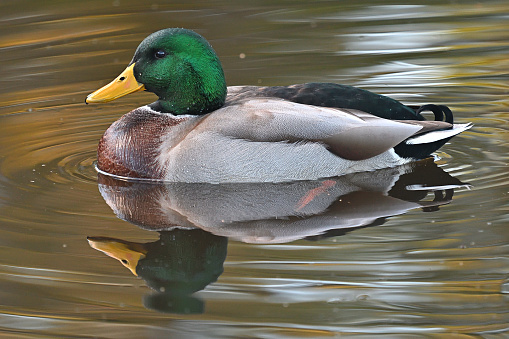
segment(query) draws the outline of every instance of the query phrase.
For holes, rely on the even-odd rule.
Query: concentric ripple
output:
[[[93,183],[96,179],[93,163],[96,158],[95,148],[101,135],[101,130],[104,126],[97,126],[95,122],[87,125],[86,119],[79,124],[71,119],[63,118],[69,113],[64,113],[61,109],[53,108],[38,112],[34,112],[0,117],[2,127],[12,135],[4,135],[0,140],[3,156],[1,163],[1,170],[4,176],[11,181],[23,185],[43,187],[49,183],[68,183],[79,179]],[[81,108],[73,107],[77,112]],[[71,107],[63,111],[71,111]]]

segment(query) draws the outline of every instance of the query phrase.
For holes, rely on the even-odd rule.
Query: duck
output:
[[[107,129],[98,144],[96,169],[101,173],[121,178],[171,182],[204,183],[288,182],[303,180],[314,180],[397,166],[427,158],[454,136],[469,129],[473,124],[454,124],[451,110],[443,105],[407,106],[394,99],[352,86],[330,83],[308,83],[285,86],[227,86],[221,62],[210,43],[201,35],[191,30],[182,28],[167,28],[151,34],[140,43],[126,69],[114,80],[87,96],[86,104],[108,102],[141,90],[154,93],[158,98],[155,102],[139,107],[124,115]],[[422,114],[425,110],[432,112],[436,120],[426,120]]]

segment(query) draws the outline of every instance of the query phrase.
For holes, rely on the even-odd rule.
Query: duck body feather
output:
[[[426,132],[451,128],[451,124],[444,122],[429,122],[418,120],[389,120],[354,109],[343,109],[310,105],[268,96],[267,88],[245,87],[229,87],[225,106],[206,115],[176,115],[158,112],[145,105],[125,115],[111,126],[100,141],[98,155],[98,168],[102,171],[119,176],[156,179],[177,182],[275,182],[316,179],[401,165],[416,159],[399,156],[394,150],[396,146],[427,128]]]

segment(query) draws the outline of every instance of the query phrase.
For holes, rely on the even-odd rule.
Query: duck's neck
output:
[[[208,69],[197,70],[191,67],[183,72],[172,81],[172,86],[167,88],[163,91],[158,91],[159,99],[149,106],[156,111],[178,115],[185,114],[199,115],[211,112],[223,106],[225,101],[227,89],[225,80],[222,69],[220,65],[216,68],[209,65]]]

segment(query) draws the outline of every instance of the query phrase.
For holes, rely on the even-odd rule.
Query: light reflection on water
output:
[[[144,4],[128,1],[106,3],[93,1],[61,7],[57,2],[26,1],[1,4],[0,39],[2,78],[0,85],[0,253],[0,330],[11,335],[142,337],[169,335],[184,337],[324,337],[342,334],[395,337],[413,334],[456,335],[481,333],[485,337],[507,334],[508,281],[508,117],[508,5],[498,1],[458,4],[438,2],[373,5],[362,3],[263,3]],[[154,30],[171,26],[193,28],[207,37],[219,54],[230,85],[252,84],[277,85],[310,81],[329,81],[357,85],[414,104],[433,102],[450,104],[459,122],[473,121],[476,128],[455,138],[438,152],[438,165],[453,178],[471,185],[455,188],[453,197],[428,193],[422,198],[428,202],[438,199],[439,210],[424,212],[416,199],[398,201],[398,212],[361,211],[354,222],[334,213],[341,211],[334,188],[348,186],[337,182],[331,187],[301,187],[294,196],[280,188],[263,197],[253,187],[239,192],[252,192],[250,207],[263,207],[261,212],[232,204],[250,199],[222,192],[224,201],[192,190],[165,198],[175,209],[164,213],[165,221],[198,226],[228,251],[219,274],[218,265],[206,287],[189,295],[190,300],[160,299],[140,273],[138,278],[118,262],[91,248],[86,238],[101,236],[149,246],[170,235],[146,230],[118,219],[110,206],[93,166],[96,144],[105,129],[124,112],[154,99],[150,94],[138,94],[104,106],[84,106],[84,96],[119,73],[129,61],[138,42]],[[304,201],[324,204],[304,214],[283,213],[285,202],[293,208]],[[383,179],[374,194],[383,201],[391,197],[389,181]],[[332,200],[302,199],[309,191]],[[227,215],[236,227],[220,226]],[[251,216],[234,219],[233,210]],[[337,228],[339,218],[349,232]],[[253,215],[264,215],[252,223]],[[205,206],[200,197],[210,198]],[[162,232],[189,232],[157,229]]]

